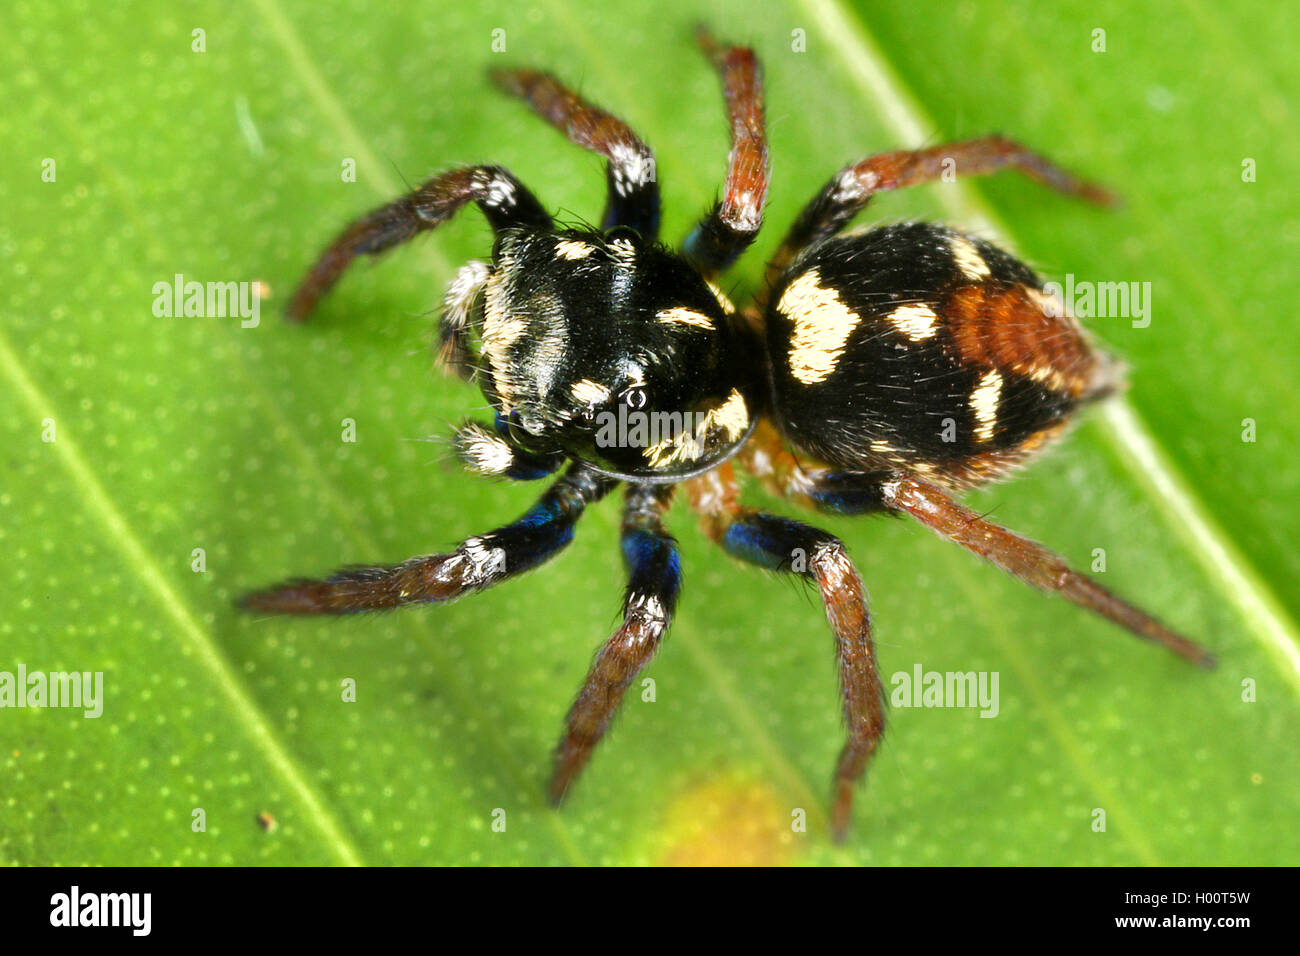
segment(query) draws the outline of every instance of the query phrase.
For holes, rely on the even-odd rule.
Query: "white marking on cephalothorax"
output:
[[[682,461],[694,461],[704,454],[707,436],[716,429],[721,429],[728,441],[734,442],[742,436],[749,424],[750,418],[746,402],[738,389],[733,388],[722,404],[695,419],[695,427],[671,434],[655,444],[644,449],[643,456],[656,468]]]
[[[557,255],[562,258],[570,260],[580,260],[589,256],[595,251],[595,247],[588,243],[575,240],[563,240],[556,243],[555,251]]]
[[[482,354],[492,375],[494,386],[504,405],[503,411],[509,412],[515,398],[514,383],[508,373],[510,347],[527,332],[526,321],[521,317],[511,315],[506,306],[507,295],[503,287],[510,260],[507,256],[502,261],[500,269],[490,275],[484,286],[484,309],[482,339]]]
[[[526,332],[526,324],[523,318],[511,315],[506,306],[506,293],[503,287],[504,280],[502,272],[496,272],[486,282],[483,333],[483,353],[495,364],[499,364],[504,360],[506,350]]]
[[[694,310],[682,306],[658,311],[655,316],[658,322],[668,324],[683,324],[712,330],[714,326],[712,320],[706,315]]]
[[[611,241],[608,245],[611,257],[615,260],[616,264],[624,268],[631,268],[635,265],[636,249],[632,242],[627,239],[619,238]]]
[[[612,394],[608,387],[590,379],[582,379],[571,386],[570,392],[577,401],[592,405],[598,404],[608,401]]]
[[[444,297],[444,310],[448,313],[449,320],[454,319],[454,327],[459,328],[463,326],[474,298],[482,288],[490,273],[490,268],[487,263],[477,260],[470,260],[461,267],[447,288]]]
[[[860,317],[843,302],[835,290],[819,285],[820,275],[815,268],[797,277],[785,290],[777,306],[778,310],[792,321],[794,328],[788,360],[791,372],[795,379],[805,384],[824,382],[833,372],[851,333],[860,321]]]
[[[898,306],[885,318],[895,330],[913,342],[920,342],[932,337],[937,331],[938,315],[927,305],[917,303]]]
[[[620,371],[626,380],[622,386],[627,388],[642,388],[646,385],[645,370],[643,366],[633,359],[623,358],[620,363]]]
[[[996,370],[990,370],[982,376],[979,383],[970,396],[970,406],[977,422],[975,437],[977,442],[987,442],[993,438],[997,422],[997,414],[1003,381],[1002,375]]]
[[[969,239],[959,236],[954,236],[949,239],[950,251],[958,268],[966,279],[972,282],[978,282],[991,275],[991,269],[975,245]]]
[[[709,413],[712,419],[711,423],[722,428],[729,439],[734,441],[742,435],[749,424],[749,414],[746,402],[738,389],[733,388],[730,392],[726,401],[718,408]]]

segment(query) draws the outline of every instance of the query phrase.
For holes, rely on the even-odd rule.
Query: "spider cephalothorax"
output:
[[[448,298],[443,326],[444,346],[461,369],[475,375],[517,447],[533,454],[563,454],[612,477],[652,481],[677,480],[713,467],[735,452],[754,427],[762,393],[761,348],[755,333],[685,259],[623,225],[604,231],[512,229],[498,238],[490,265],[470,263]],[[460,440],[461,455],[480,472],[491,473],[508,459],[496,441],[475,430]]]
[[[323,253],[289,303],[289,318],[303,320],[357,256],[378,253],[442,223],[471,201],[480,207],[497,236],[490,262],[467,263],[448,288],[439,333],[439,357],[463,377],[476,380],[495,412],[492,422],[468,422],[456,432],[456,449],[471,470],[519,481],[567,469],[517,521],[465,540],[454,550],[393,565],[345,569],[324,580],[295,580],[245,598],[246,607],[280,613],[343,613],[454,599],[535,567],[565,547],[585,506],[625,483],[621,549],[629,572],[621,626],[604,644],[573,707],[557,755],[550,796],[558,803],[607,729],[629,684],[655,654],[669,626],[682,581],[677,547],[661,521],[681,480],[708,533],[734,558],[808,579],[819,589],[834,634],[848,738],[835,769],[832,830],[841,837],[848,827],[853,789],[884,733],[884,702],[863,588],[840,540],[811,526],[743,506],[734,472],[737,463],[773,490],[812,508],[842,514],[903,513],[1039,589],[1054,592],[1205,667],[1211,654],[1071,568],[1057,555],[961,506],[949,493],[995,479],[1061,433],[1079,409],[1119,387],[1118,365],[1102,354],[1027,266],[979,237],[930,224],[912,223],[839,235],[875,193],[933,181],[948,169],[970,176],[1013,167],[1067,194],[1105,203],[1110,197],[1015,143],[997,136],[869,157],[835,174],[798,216],[767,268],[767,289],[739,313],[711,281],[741,255],[761,227],[769,172],[759,69],[750,49],[718,46],[703,33],[702,46],[721,73],[733,140],[724,195],[675,253],[658,244],[659,190],[652,151],[624,124],[537,70],[501,71],[493,78],[571,138],[608,159],[607,206],[599,229],[562,229],[510,172],[490,165],[453,169],[353,223]]]

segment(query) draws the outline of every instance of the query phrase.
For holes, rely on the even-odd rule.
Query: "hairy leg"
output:
[[[432,178],[412,192],[359,218],[343,230],[320,256],[296,289],[286,309],[286,316],[293,321],[303,321],[358,256],[379,254],[445,222],[471,201],[477,203],[495,231],[514,227],[551,228],[551,220],[536,198],[505,169],[493,166],[470,166],[450,170]]]
[[[1038,589],[1058,593],[1079,606],[1109,620],[1137,637],[1160,644],[1182,657],[1204,668],[1213,668],[1216,662],[1212,652],[1170,629],[1149,614],[1126,602],[1085,575],[1068,566],[1061,557],[1043,546],[989,521],[955,501],[939,488],[913,477],[895,476],[878,484],[884,506],[895,511],[908,514],[937,533]]]
[[[853,789],[879,744],[885,725],[885,699],[878,672],[863,583],[840,542],[828,533],[795,521],[741,508],[730,462],[722,467],[687,483],[692,505],[703,514],[704,528],[732,556],[774,571],[799,575],[813,582],[819,590],[835,640],[844,718],[847,726],[847,740],[841,752],[834,775],[831,819],[832,835],[838,842],[846,836],[851,816]]]
[[[707,31],[701,30],[698,35],[700,45],[721,76],[731,135],[731,146],[723,198],[695,228],[683,244],[683,252],[707,278],[731,266],[752,242],[762,226],[764,204],[769,183],[770,161],[764,126],[763,90],[761,68],[752,50],[745,47],[719,47]]]
[[[872,156],[839,171],[800,213],[768,267],[768,279],[774,282],[802,249],[839,232],[879,192],[906,188],[941,179],[946,175],[963,176],[986,175],[1012,167],[1062,193],[1105,205],[1115,203],[1115,197],[1103,188],[1076,178],[1044,157],[1011,140],[995,135],[917,150],[888,152]]]
[[[549,790],[551,802],[558,805],[589,759],[620,706],[626,689],[657,651],[670,624],[681,583],[680,562],[676,544],[663,528],[662,515],[671,500],[671,485],[636,485],[628,487],[622,527],[622,549],[629,576],[623,604],[624,621],[599,651],[582,688],[567,717],[566,731],[556,752],[555,766]]]
[[[572,541],[575,525],[586,505],[605,496],[617,483],[575,464],[543,494],[537,503],[519,520],[489,533],[465,539],[452,553],[416,557],[397,565],[346,568],[323,580],[296,579],[246,596],[241,603],[245,609],[288,614],[338,614],[393,608],[410,604],[449,601],[474,591],[482,590],[543,563]]]
[[[796,495],[816,509],[842,514],[888,513],[909,515],[941,536],[956,543],[1035,588],[1061,594],[1073,603],[1106,619],[1138,637],[1161,644],[1178,655],[1202,667],[1211,668],[1216,664],[1213,654],[1067,565],[1064,559],[1047,548],[986,519],[952,499],[944,490],[917,478],[886,472],[863,473],[822,469],[805,472]]]
[[[607,202],[602,225],[603,230],[623,225],[634,229],[649,240],[657,237],[660,223],[660,196],[654,153],[621,119],[587,102],[549,73],[529,69],[493,70],[490,77],[500,89],[527,102],[537,114],[577,145],[604,156],[607,160]]]

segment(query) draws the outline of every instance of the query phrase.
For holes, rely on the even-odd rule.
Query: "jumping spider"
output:
[[[1198,664],[1212,667],[1212,655],[1070,567],[1057,555],[963,507],[949,495],[999,478],[1059,435],[1080,408],[1117,390],[1120,374],[1022,262],[978,237],[922,221],[839,235],[876,193],[934,181],[947,169],[974,176],[1012,167],[1065,194],[1105,204],[1111,196],[999,135],[870,157],[838,171],[802,211],[767,267],[766,290],[738,311],[712,281],[748,248],[761,226],[769,173],[760,67],[751,49],[719,46],[701,30],[700,45],[721,76],[731,134],[725,193],[675,253],[659,243],[660,201],[653,153],[622,121],[585,101],[549,74],[530,70],[497,70],[491,78],[577,144],[607,158],[607,203],[600,229],[560,229],[535,197],[504,167],[468,166],[440,173],[409,194],[355,221],[326,249],[291,298],[287,317],[303,321],[357,256],[378,254],[442,224],[473,200],[496,234],[490,262],[472,261],[460,269],[446,295],[438,339],[440,361],[479,387],[496,412],[492,424],[468,422],[456,432],[457,453],[472,472],[531,481],[568,467],[520,520],[466,540],[450,553],[422,556],[391,566],[347,568],[324,580],[294,580],[244,598],[246,608],[279,613],[334,614],[452,600],[538,566],[566,546],[585,507],[625,484],[621,550],[629,573],[621,625],[600,650],[569,714],[548,794],[559,804],[608,727],[630,683],[660,648],[682,583],[678,551],[661,518],[681,482],[709,535],[732,556],[774,571],[802,575],[818,587],[835,639],[847,737],[833,780],[832,829],[842,839],[850,822],[852,793],[883,733],[885,711],[863,586],[840,540],[807,524],[746,508],[738,501],[736,463],[776,492],[828,513],[903,513],[1037,588],[1054,592]],[[600,426],[634,411],[687,423],[655,440],[601,440]]]

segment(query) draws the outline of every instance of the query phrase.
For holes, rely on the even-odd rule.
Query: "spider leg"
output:
[[[707,278],[731,266],[752,242],[761,228],[766,194],[769,182],[770,162],[764,127],[763,90],[761,68],[752,50],[745,47],[719,47],[708,32],[702,29],[698,33],[699,44],[721,75],[731,134],[731,141],[724,197],[695,228],[683,244],[683,252]]]
[[[587,762],[611,722],[629,685],[656,653],[669,626],[681,585],[680,559],[675,541],[662,527],[662,514],[671,502],[672,486],[656,485],[632,485],[627,490],[622,526],[622,551],[629,575],[623,606],[624,621],[598,653],[578,697],[567,715],[567,730],[557,749],[549,793],[552,804],[558,805]]]
[[[445,292],[439,323],[435,352],[439,364],[453,372],[463,380],[470,381],[479,365],[479,356],[471,340],[471,321],[475,302],[484,289],[491,272],[490,265],[479,260],[470,260],[461,267]]]
[[[847,736],[834,773],[831,824],[834,840],[843,841],[850,822],[854,784],[862,775],[884,732],[885,699],[877,667],[865,594],[860,577],[840,541],[828,533],[796,521],[744,509],[738,504],[734,474],[730,463],[687,483],[693,505],[704,515],[705,529],[732,556],[777,572],[800,574],[818,586],[834,636]]]
[[[840,232],[877,192],[900,189],[934,181],[948,174],[967,176],[990,174],[1006,168],[1014,168],[1060,192],[1103,205],[1114,204],[1115,196],[1101,187],[1076,178],[1042,156],[999,134],[912,151],[895,151],[875,155],[848,166],[836,174],[800,213],[768,267],[768,279],[775,281],[802,248]]]
[[[858,514],[883,510],[908,514],[927,527],[1037,589],[1061,594],[1073,603],[1108,620],[1140,638],[1158,643],[1193,663],[1210,670],[1216,665],[1213,654],[1067,565],[1063,558],[1041,545],[989,521],[954,500],[937,487],[913,477],[895,474],[841,472],[821,470],[807,473],[798,494],[818,509],[844,514]]]
[[[536,113],[575,144],[607,158],[607,203],[602,219],[602,228],[607,230],[620,225],[632,228],[648,239],[657,238],[660,222],[660,197],[654,153],[622,120],[584,100],[549,73],[529,69],[491,70],[491,79],[502,91],[526,101]]]
[[[493,531],[466,539],[451,553],[416,557],[397,565],[346,568],[323,580],[294,580],[246,596],[241,603],[246,609],[289,614],[339,614],[392,608],[410,604],[451,601],[470,592],[482,590],[539,565],[555,555],[572,540],[575,524],[586,506],[607,494],[616,483],[576,463],[542,495],[536,504],[517,521]]]
[[[854,784],[863,773],[883,733],[885,720],[884,696],[878,673],[866,601],[861,580],[840,541],[824,531],[782,517],[743,511],[726,529],[721,542],[727,552],[743,560],[776,571],[800,574],[818,585],[835,639],[847,738],[838,760],[834,778],[831,824],[834,839],[843,841],[850,821]]]
[[[447,221],[471,200],[477,203],[496,232],[513,227],[551,228],[552,220],[535,197],[504,168],[493,166],[468,166],[447,171],[432,178],[410,193],[359,218],[343,230],[320,256],[296,289],[286,309],[287,318],[294,321],[303,321],[358,256],[381,253]]]

